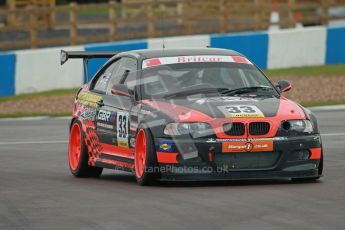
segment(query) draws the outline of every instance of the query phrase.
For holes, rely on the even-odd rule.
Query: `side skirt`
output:
[[[103,153],[99,156],[101,157],[97,159],[95,165],[97,167],[107,168],[109,169],[118,170],[130,172],[134,172],[134,160],[132,159],[127,158],[118,156],[111,155]]]

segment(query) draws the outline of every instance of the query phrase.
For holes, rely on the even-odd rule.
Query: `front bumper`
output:
[[[172,181],[208,181],[239,180],[252,180],[275,179],[280,179],[303,178],[315,178],[320,176],[317,169],[310,170],[300,170],[288,172],[289,171],[259,171],[255,172],[255,171],[249,172],[251,171],[232,171],[225,173],[195,173],[191,174],[187,173],[161,173],[161,180],[163,181],[167,180]]]
[[[157,138],[155,140],[157,152],[157,158],[160,168],[161,176],[162,180],[231,180],[254,179],[271,179],[294,178],[311,178],[318,177],[318,167],[321,159],[322,151],[322,147],[321,140],[319,135],[310,135],[306,136],[267,138],[273,142],[273,150],[268,152],[239,152],[223,153],[222,146],[224,142],[235,141],[239,141],[234,139],[230,140],[223,140],[219,139],[215,140],[206,139],[190,140],[186,139],[172,140]],[[300,159],[298,154],[300,151],[309,152],[309,157]],[[166,148],[162,149],[162,143],[171,145]],[[187,152],[188,158],[185,158],[181,152]],[[248,139],[247,142],[256,141],[259,139]],[[194,152],[194,156],[190,157],[190,152]]]

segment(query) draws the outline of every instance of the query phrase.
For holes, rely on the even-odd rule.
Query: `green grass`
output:
[[[79,15],[108,15],[109,13],[109,8],[105,7],[103,8],[102,6],[101,8],[97,7],[90,7],[88,8],[83,8],[80,10],[78,12]],[[120,15],[122,13],[122,9],[121,7],[117,7],[116,10],[116,14]]]
[[[278,76],[321,76],[319,75],[326,76],[345,76],[345,64],[340,64],[336,65],[327,65],[321,66],[305,67],[289,68],[285,69],[265,70],[264,72],[267,76],[271,77]]]
[[[7,101],[12,101],[26,99],[31,99],[39,97],[54,96],[66,95],[71,94],[76,94],[76,93],[78,89],[76,88],[72,89],[63,89],[48,91],[36,93],[31,93],[18,95],[14,96],[4,97],[0,97],[0,102]]]
[[[60,113],[25,113],[7,114],[0,114],[0,119],[3,118],[12,118],[29,117],[46,116],[53,117],[70,116],[71,116],[71,112],[62,112]]]

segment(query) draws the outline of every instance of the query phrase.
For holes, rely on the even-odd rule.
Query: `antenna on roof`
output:
[[[163,37],[163,49],[165,49],[165,39]]]
[[[211,48],[211,45],[207,45],[206,48]]]

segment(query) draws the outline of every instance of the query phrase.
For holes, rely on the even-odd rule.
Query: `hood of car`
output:
[[[274,97],[206,97],[202,98],[192,97],[191,98],[162,100],[163,99],[155,100],[144,100],[143,103],[155,108],[176,120],[180,121],[187,120],[191,122],[198,121],[204,121],[217,118],[268,118],[279,117],[282,119],[305,119],[306,117],[302,108],[297,104],[283,97],[278,98]]]

